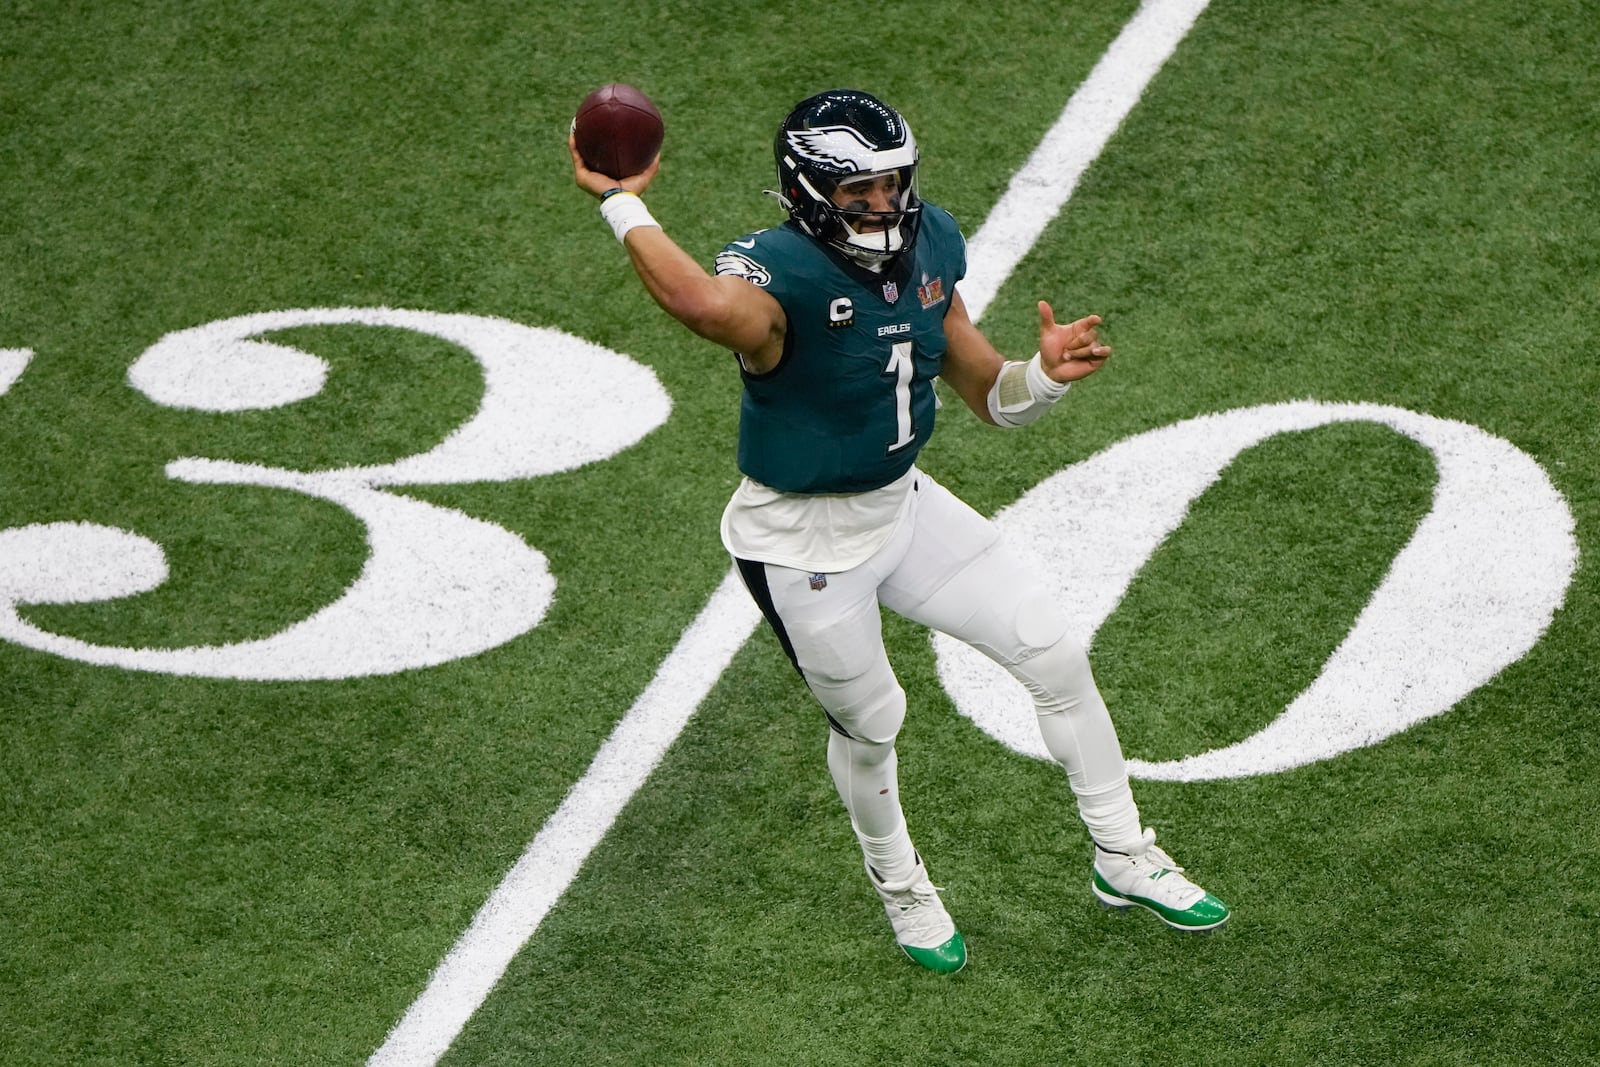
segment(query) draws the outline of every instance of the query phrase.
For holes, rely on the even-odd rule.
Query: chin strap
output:
[[[883,274],[893,262],[893,258],[879,258],[873,254],[862,254],[862,250],[857,249],[852,246],[835,243],[833,247],[838,249],[845,254],[859,266],[875,274]]]
[[[1009,361],[1002,367],[987,397],[988,410],[995,424],[1004,428],[1017,428],[1033,422],[1045,413],[1068,391],[1070,384],[1055,382],[1046,375],[1042,366],[1042,356],[1037,353],[1030,361]]]

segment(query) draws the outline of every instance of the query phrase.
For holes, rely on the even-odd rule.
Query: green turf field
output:
[[[606,80],[637,83],[662,107],[668,139],[651,209],[698,260],[781,215],[770,199],[773,129],[796,99],[840,84],[868,89],[902,109],[923,146],[922,192],[975,232],[1138,5],[1135,1],[795,5],[211,2],[8,3],[0,42],[0,1064],[402,1064],[387,1037],[705,607],[729,569],[716,524],[733,485],[739,382],[732,361],[657,312],[571,172],[563,140],[576,102]],[[1088,889],[1089,848],[1060,770],[1008,748],[956,706],[927,633],[889,617],[885,634],[913,707],[898,747],[910,827],[972,952],[952,979],[921,972],[897,953],[823,762],[825,724],[767,630],[741,643],[691,720],[439,1060],[445,1064],[1584,1064],[1598,1061],[1600,578],[1600,5],[1591,0],[1213,0],[988,307],[982,325],[1014,357],[1034,350],[1037,300],[1105,316],[1116,356],[1043,423],[1002,434],[948,402],[922,466],[986,514],[1017,507],[1056,473],[1198,416],[1302,401],[1368,405],[1467,434],[1461,493],[1430,444],[1371,417],[1324,421],[1243,447],[1134,575],[1093,639],[1092,659],[1130,758],[1163,766],[1251,738],[1314,684],[1427,518],[1454,506],[1444,569],[1393,602],[1398,629],[1376,645],[1436,670],[1405,699],[1444,706],[1410,728],[1266,774],[1140,778],[1134,792],[1165,845],[1235,911],[1223,931],[1195,938],[1100,909]],[[1035,550],[1072,574],[1117,548],[1114,529],[1100,525]],[[523,399],[476,452],[452,437],[520,372]],[[1479,490],[1522,487],[1544,478],[1542,504],[1496,511]],[[1450,698],[1455,654],[1493,678]],[[1487,667],[1497,635],[1529,627],[1528,646]],[[326,379],[280,349],[237,347],[255,337],[316,354]],[[1575,528],[1576,569],[1556,556],[1563,514]],[[228,381],[206,376],[231,341],[242,365]],[[230,319],[286,311],[265,334]]]

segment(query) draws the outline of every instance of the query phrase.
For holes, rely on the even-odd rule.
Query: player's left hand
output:
[[[1040,316],[1040,350],[1042,367],[1048,377],[1057,382],[1070,382],[1082,379],[1100,368],[1112,353],[1111,347],[1100,342],[1097,328],[1103,320],[1097,315],[1089,315],[1064,325],[1056,323],[1053,311],[1048,302],[1041,300],[1038,305]]]

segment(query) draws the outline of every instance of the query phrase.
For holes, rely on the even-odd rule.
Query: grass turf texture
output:
[[[1,1057],[9,1064],[349,1063],[368,1056],[693,618],[727,567],[713,531],[729,489],[738,384],[730,361],[656,314],[568,171],[561,142],[572,107],[593,86],[618,78],[646,87],[667,115],[667,158],[651,207],[702,262],[728,238],[772,220],[768,143],[785,106],[820,87],[859,83],[903,108],[925,146],[924,192],[974,229],[1134,5],[890,5],[872,16],[898,32],[867,49],[796,29],[793,5],[745,4],[733,17],[681,3],[601,21],[578,9],[379,3],[348,13],[281,1],[254,5],[14,5],[0,47],[0,347],[35,348],[35,361],[0,403],[0,525],[80,519],[137,529],[168,548],[172,582],[126,602],[27,610],[38,625],[106,643],[183,644],[264,636],[335,598],[362,564],[359,528],[339,508],[268,490],[178,485],[160,473],[169,459],[196,454],[304,467],[381,462],[429,447],[473,409],[482,378],[470,359],[423,338],[327,328],[296,336],[335,365],[327,392],[291,409],[223,417],[158,408],[125,386],[127,364],[164,332],[271,308],[376,304],[486,314],[569,331],[647,362],[674,398],[672,419],[633,450],[588,469],[533,481],[406,490],[513,529],[547,554],[561,586],[542,626],[499,650],[429,670],[339,683],[255,684],[116,672],[0,644]],[[1372,748],[1282,775],[1228,782],[1135,784],[1147,818],[1237,918],[1206,939],[1099,911],[1088,890],[1088,848],[1059,771],[1006,753],[956,714],[937,686],[925,634],[891,619],[886,633],[912,702],[900,763],[912,829],[972,949],[969,969],[947,982],[917,972],[895,950],[822,764],[823,727],[769,634],[754,638],[448,1056],[448,1064],[1175,1060],[1242,1063],[1579,1064],[1600,1053],[1589,948],[1597,915],[1596,581],[1585,565],[1541,644],[1454,710]],[[989,431],[949,405],[924,465],[989,513],[1059,468],[1134,433],[1209,411],[1304,397],[1386,403],[1478,425],[1533,454],[1574,508],[1582,553],[1595,552],[1600,245],[1595,3],[1260,4],[1215,0],[985,317],[991,336],[1016,356],[1034,349],[1032,300],[1106,315],[1118,356],[1053,417],[1021,434]],[[1375,426],[1339,426],[1274,440],[1241,457],[1149,564],[1095,643],[1096,668],[1131,755],[1163,759],[1248,735],[1312,677],[1427,504],[1433,476],[1426,453]],[[805,26],[855,25],[853,5],[820,4]]]

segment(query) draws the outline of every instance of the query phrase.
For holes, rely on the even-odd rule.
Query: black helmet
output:
[[[921,207],[916,182],[918,151],[914,137],[900,114],[871,95],[855,90],[832,90],[812,96],[798,104],[779,127],[774,146],[780,190],[779,198],[795,223],[811,236],[827,243],[867,266],[878,266],[911,249],[918,233]],[[841,208],[832,201],[835,188],[852,180],[874,178],[894,172],[898,182],[899,200],[894,211],[874,212]],[[865,215],[888,220],[885,229],[858,232],[852,223]]]

